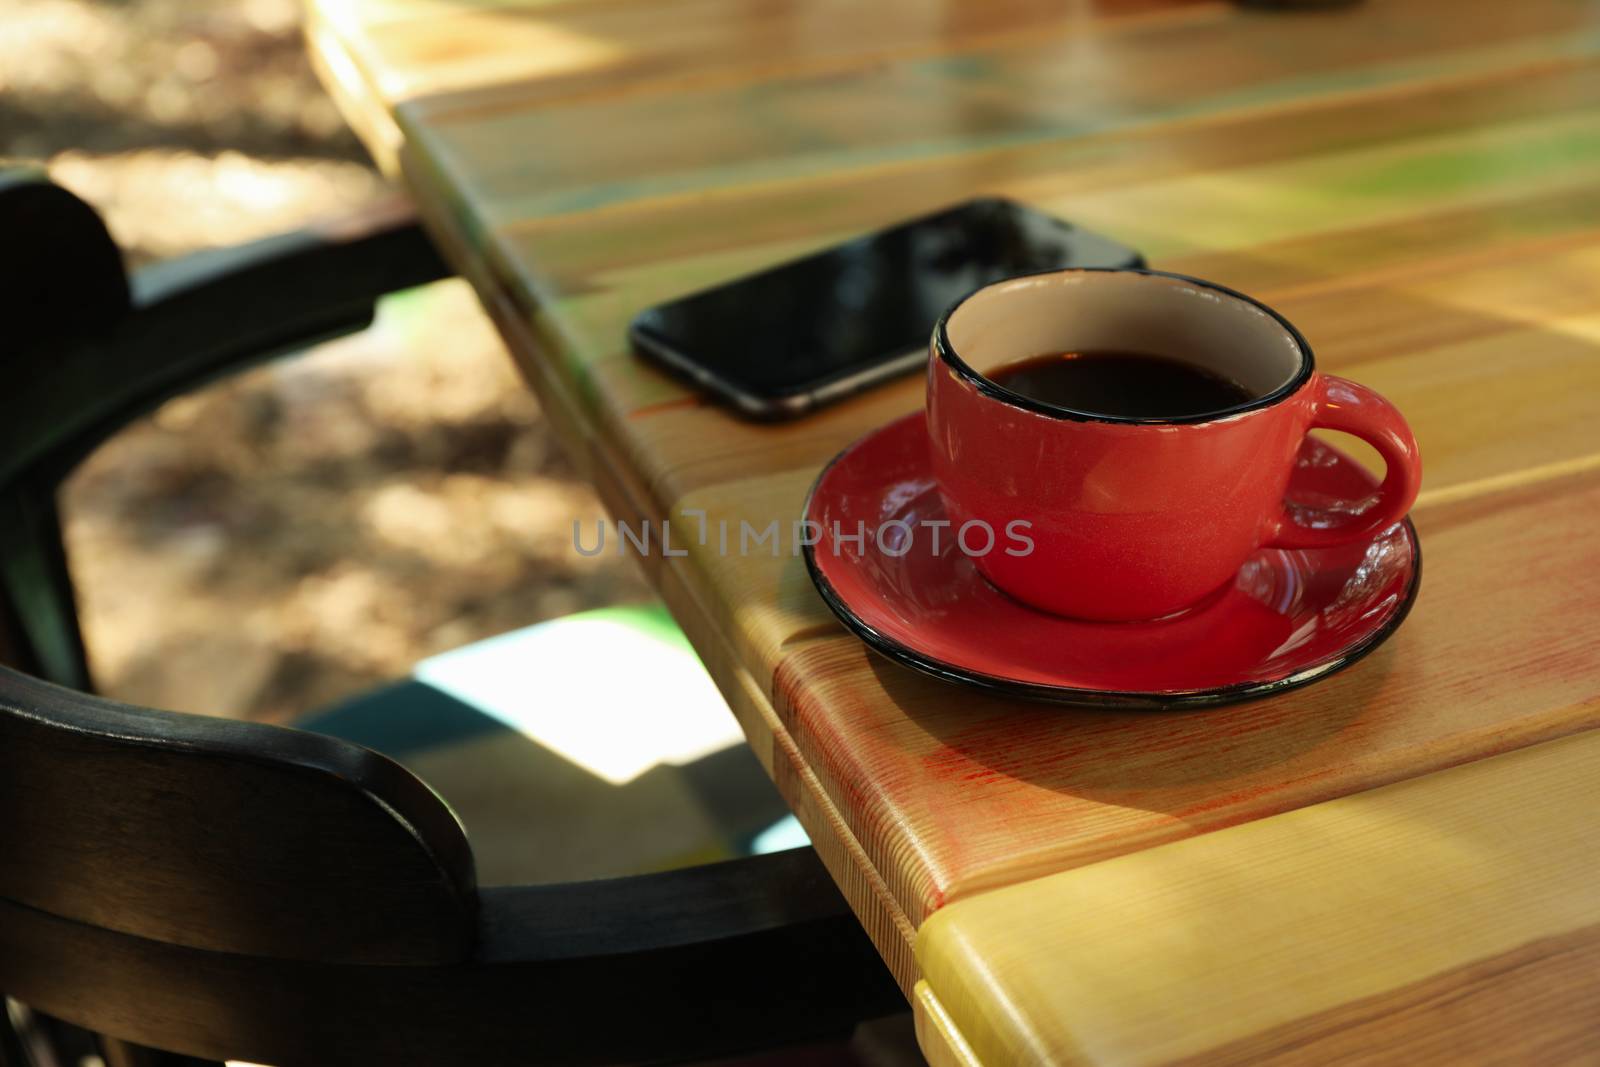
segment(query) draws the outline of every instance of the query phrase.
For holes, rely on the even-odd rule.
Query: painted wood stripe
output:
[[[918,951],[928,982],[983,1064],[1117,1064],[1581,1062],[1600,1039],[1600,1019],[1592,979],[1600,951],[1600,868],[1587,816],[1600,801],[1600,733],[1588,732],[974,898],[947,908],[919,931]]]

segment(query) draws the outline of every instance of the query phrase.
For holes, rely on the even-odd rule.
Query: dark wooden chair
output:
[[[236,1059],[280,1065],[610,1063],[702,1058],[845,1032],[857,1021],[906,1009],[905,1001],[812,850],[802,849],[661,873],[583,883],[479,889],[470,844],[451,808],[423,782],[384,754],[306,731],[127,706],[92,696],[53,501],[58,482],[98,441],[165,398],[248,363],[364,326],[380,294],[443,276],[447,270],[414,222],[402,212],[208,255],[128,281],[117,249],[92,209],[35,173],[0,173],[0,230],[9,238],[0,265],[0,658],[23,669],[0,668],[0,992],[47,1015],[104,1036],[109,1059],[120,1063]],[[0,1064],[24,1063],[22,1049],[0,1011]]]

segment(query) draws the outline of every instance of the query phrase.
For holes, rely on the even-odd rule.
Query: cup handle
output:
[[[1282,548],[1323,548],[1365,538],[1401,520],[1410,509],[1418,493],[1421,477],[1420,455],[1413,434],[1398,410],[1378,393],[1358,383],[1337,376],[1318,374],[1312,386],[1316,390],[1310,427],[1347,432],[1371,444],[1383,458],[1387,470],[1376,495],[1341,508],[1319,509],[1285,504],[1269,526],[1263,545]]]

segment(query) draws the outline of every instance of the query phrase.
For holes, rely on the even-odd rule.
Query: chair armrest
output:
[[[769,936],[776,931],[845,919],[859,932],[859,924],[812,847],[802,848],[635,876],[551,885],[480,888],[478,963],[487,965],[512,964],[670,952],[685,945],[730,942]]]
[[[125,423],[171,397],[243,366],[365,327],[372,319],[375,301],[384,294],[446,277],[450,272],[409,211],[392,204],[359,217],[161,264],[134,278],[132,308],[109,325],[53,349],[46,341],[11,357],[0,369],[0,395],[7,395],[7,419],[0,422],[0,486],[48,456],[53,473],[61,473]]]
[[[712,864],[600,882],[480,890],[479,943],[468,989],[486,1005],[498,1003],[526,1029],[543,1014],[541,1053],[556,1062],[630,1062],[646,1059],[729,1054],[774,1043],[775,1034],[793,1042],[847,1032],[859,1021],[906,1010],[906,999],[812,847]],[[535,991],[559,989],[560,1003],[540,1003]],[[607,1029],[602,1021],[611,1014],[627,1026]]]

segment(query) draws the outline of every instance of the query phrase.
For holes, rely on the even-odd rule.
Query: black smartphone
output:
[[[642,312],[633,321],[629,334],[637,352],[713,393],[746,416],[769,419],[795,416],[923,365],[933,324],[957,300],[978,288],[1007,277],[1070,266],[1144,267],[1143,256],[1129,247],[1016,202],[989,198],[974,200]]]

